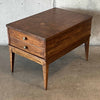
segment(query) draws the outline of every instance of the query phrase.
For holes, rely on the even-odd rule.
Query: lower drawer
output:
[[[10,45],[11,45],[18,48],[27,52],[35,55],[40,57],[45,58],[45,56],[44,53],[45,55],[44,50],[45,52],[44,48],[41,48],[34,45],[29,44],[19,40],[12,37],[10,37]]]

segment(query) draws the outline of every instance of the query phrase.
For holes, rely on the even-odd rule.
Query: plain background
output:
[[[0,45],[6,45],[8,44],[8,40],[6,24],[7,24],[14,21],[30,16],[35,14],[49,9],[55,7],[57,7],[70,10],[77,12],[78,12],[91,15],[93,16],[92,25],[91,35],[91,39],[90,44],[93,45],[100,45],[100,0],[0,0]]]

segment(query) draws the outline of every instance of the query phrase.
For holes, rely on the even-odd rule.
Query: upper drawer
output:
[[[13,29],[8,28],[8,31],[9,37],[13,37],[19,40],[22,40],[24,42],[35,45],[39,47],[40,47],[44,48],[45,46],[44,40],[41,39],[34,36],[30,36],[21,32],[17,31]]]

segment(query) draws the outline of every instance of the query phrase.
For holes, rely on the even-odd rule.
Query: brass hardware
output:
[[[27,46],[24,46],[24,49],[27,49]]]
[[[23,40],[27,40],[27,37],[23,37]]]

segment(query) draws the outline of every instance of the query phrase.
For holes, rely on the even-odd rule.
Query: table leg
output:
[[[43,63],[42,70],[43,68],[43,73],[44,85],[44,89],[47,90],[48,80],[48,70],[49,66],[46,62],[44,65]]]
[[[15,71],[14,70],[14,62],[15,52],[14,54],[9,46],[10,59],[11,72]]]
[[[88,41],[85,42],[85,50],[86,60],[88,61],[89,48],[89,38]]]

